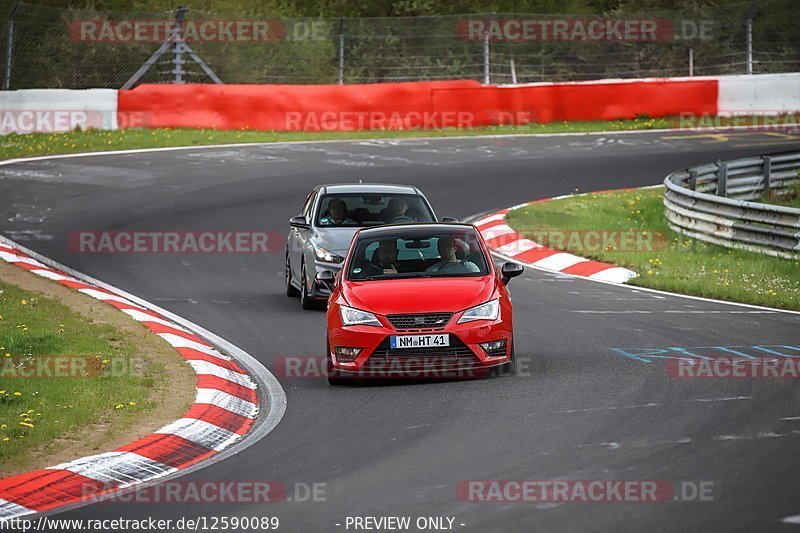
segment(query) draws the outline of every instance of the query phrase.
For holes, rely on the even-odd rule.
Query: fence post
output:
[[[694,72],[694,57],[693,48],[689,48],[689,55],[688,59],[689,63],[688,66],[689,76],[693,78]]]
[[[764,188],[762,198],[768,197],[770,191],[771,185],[772,160],[771,156],[763,156],[764,176],[763,186]]]
[[[11,12],[8,18],[7,33],[6,60],[4,76],[3,90],[10,90],[11,77],[13,54],[13,42],[14,20],[22,5],[21,3],[17,3]]]
[[[174,22],[175,26],[173,35],[176,37],[173,44],[173,84],[182,84],[186,82],[183,79],[184,70],[183,69],[184,62],[182,55],[185,50],[184,45],[184,39],[181,26],[187,10],[184,6],[180,6],[177,11]]]
[[[747,14],[746,27],[746,41],[747,63],[747,74],[752,76],[753,72],[753,20],[756,13],[758,0],[753,0]]]
[[[490,17],[484,30],[483,49],[483,82],[486,86],[491,83],[490,68],[490,57],[489,34],[489,26],[495,17],[494,11],[490,16]]]
[[[512,84],[516,85],[517,83],[517,77],[516,73],[515,60],[513,54],[512,55],[510,59],[510,64],[511,78]]]
[[[716,190],[718,196],[727,197],[727,162],[719,161],[718,159],[717,164],[718,169],[717,174],[717,192]]]
[[[344,44],[345,40],[344,27],[344,21],[343,17],[340,17],[339,22],[339,35],[338,58],[338,84],[343,86],[344,82]]]

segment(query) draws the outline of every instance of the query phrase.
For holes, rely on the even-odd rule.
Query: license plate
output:
[[[391,349],[417,348],[426,347],[446,347],[450,346],[449,338],[449,334],[439,334],[437,335],[399,335],[390,337],[390,343]]]

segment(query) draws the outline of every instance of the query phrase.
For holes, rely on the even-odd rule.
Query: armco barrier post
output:
[[[717,174],[717,196],[727,197],[727,162],[718,161],[717,164],[718,169]]]
[[[14,20],[22,5],[21,3],[17,3],[11,12],[8,18],[7,28],[6,59],[4,75],[3,90],[10,90],[11,77],[13,54],[13,46]]]
[[[696,188],[697,174],[697,170],[693,168],[689,170],[689,188],[694,191]]]
[[[763,156],[764,181],[763,182],[763,198],[768,197],[770,191],[771,183],[772,164],[772,160],[770,156]]]

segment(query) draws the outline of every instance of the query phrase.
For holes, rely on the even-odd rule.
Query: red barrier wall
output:
[[[475,113],[474,125],[521,124],[529,122],[545,123],[556,121],[582,121],[630,119],[643,115],[658,117],[687,113],[716,115],[717,109],[718,84],[716,80],[685,81],[681,80],[650,80],[626,82],[558,84],[511,87],[451,88],[433,90],[434,109],[441,112],[452,110],[466,109]]]
[[[143,85],[129,91],[119,90],[118,109],[120,126],[134,122],[126,118],[135,115],[151,127],[321,131],[349,131],[367,129],[422,129],[536,122],[608,120],[648,115],[654,117],[687,113],[716,115],[717,110],[718,80],[653,79],[628,82],[576,83],[511,87],[483,86],[474,81],[423,82],[358,85]]]
[[[453,127],[459,124],[426,125],[424,120],[432,114],[432,89],[480,88],[476,81],[448,81],[355,85],[143,85],[131,90],[119,90],[118,111],[121,115],[143,113],[145,122],[151,127],[238,129],[247,128],[261,130],[349,131],[363,129],[410,129],[430,127]]]

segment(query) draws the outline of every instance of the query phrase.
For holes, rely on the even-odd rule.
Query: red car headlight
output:
[[[340,314],[343,326],[366,325],[383,326],[374,314],[369,312],[360,310],[348,306],[340,305]]]
[[[495,299],[466,310],[459,319],[457,323],[462,323],[480,320],[497,320],[500,308],[499,299]]]

